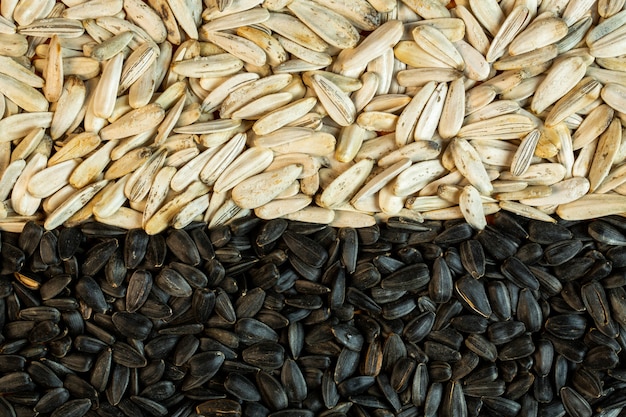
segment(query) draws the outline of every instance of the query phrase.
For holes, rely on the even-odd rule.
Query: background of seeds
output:
[[[215,227],[251,212],[264,219],[281,218],[359,228],[396,214],[419,220],[464,218],[477,229],[485,227],[485,216],[501,209],[550,222],[555,211],[563,219],[585,219],[626,212],[623,190],[626,150],[622,140],[626,93],[623,50],[626,13],[623,0],[463,0],[314,0],[158,0],[68,1],[10,0],[0,4],[0,227],[18,232],[28,220],[41,219],[47,229],[80,224],[90,218],[129,229],[142,227],[151,234],[199,220]]]
[[[620,218],[552,225],[496,214],[492,228],[484,217],[501,209],[544,221],[588,219],[625,212],[623,127],[626,95],[624,76],[624,1],[439,1],[237,0],[65,1],[3,0],[0,4],[0,220],[2,232],[0,408],[5,415],[101,416],[176,415],[469,415],[621,415],[625,374],[619,363],[624,340],[624,227]]]
[[[207,233],[204,222],[150,237],[141,229],[125,230],[95,223],[47,232],[37,223],[28,223],[22,234],[2,233],[2,275],[0,279],[0,414],[4,416],[130,416],[369,416],[564,416],[622,416],[626,375],[622,360],[626,341],[626,293],[624,289],[626,258],[626,224],[620,217],[584,222],[548,224],[497,213],[492,224],[477,233],[464,221],[412,223],[393,217],[387,225],[356,229],[277,220],[241,219]]]

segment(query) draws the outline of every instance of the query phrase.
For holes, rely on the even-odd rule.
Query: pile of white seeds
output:
[[[626,212],[626,142],[622,141],[626,109],[626,15],[624,0],[267,0],[64,0],[3,0],[0,6],[0,229],[19,232],[30,219],[44,222],[45,229],[77,225],[91,219],[128,229],[143,228],[151,235],[202,220],[213,228],[252,213],[263,219],[284,218],[339,227],[365,227],[395,215],[418,221],[463,218],[476,229],[484,228],[487,216],[501,210],[544,221],[587,219]]]

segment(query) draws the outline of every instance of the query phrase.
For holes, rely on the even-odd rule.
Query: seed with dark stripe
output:
[[[51,417],[81,417],[85,415],[92,405],[91,400],[87,399],[77,399],[75,400],[71,400],[66,402],[62,405],[52,412]]]
[[[66,402],[67,402],[70,397],[70,395],[66,388],[59,387],[50,390],[40,398],[36,405],[34,406],[33,410],[39,413],[48,413],[53,411],[58,408]]]

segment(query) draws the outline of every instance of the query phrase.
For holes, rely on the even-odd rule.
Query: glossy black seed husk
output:
[[[462,221],[421,223],[391,217],[388,223],[365,229],[338,229],[322,225],[245,218],[211,231],[202,222],[153,236],[94,223],[46,233],[37,223],[29,223],[21,235],[0,231],[2,262],[0,284],[0,415],[19,416],[197,416],[202,415],[271,416],[477,416],[622,415],[626,402],[626,290],[626,255],[621,237],[626,229],[626,221],[619,217],[548,225],[499,212],[485,230],[478,233]]]

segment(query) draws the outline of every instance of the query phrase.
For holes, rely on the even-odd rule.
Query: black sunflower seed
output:
[[[179,259],[186,264],[194,266],[199,264],[201,260],[200,254],[193,240],[185,230],[181,229],[176,229],[169,232],[165,241],[168,249]]]
[[[147,251],[149,239],[149,235],[142,229],[131,229],[126,234],[124,245],[124,261],[126,268],[131,269],[137,268],[143,260]]]
[[[572,237],[572,232],[562,225],[531,220],[528,225],[529,240],[541,244],[549,244],[556,241],[571,239]]]
[[[225,390],[240,400],[253,402],[261,400],[261,395],[253,382],[244,375],[232,371],[226,378],[224,382],[224,386]]]
[[[87,399],[74,399],[66,402],[52,412],[51,417],[83,417],[92,406],[91,400]]]
[[[304,235],[287,230],[282,235],[283,240],[296,257],[306,264],[319,269],[328,259],[328,253],[321,245],[314,240]]]
[[[502,263],[501,272],[516,285],[522,288],[528,288],[532,290],[539,290],[539,283],[537,279],[525,264],[515,257],[511,256]]]
[[[471,311],[485,318],[489,318],[493,312],[483,283],[474,279],[467,275],[455,281],[455,289],[459,298],[464,304],[468,306]]]

